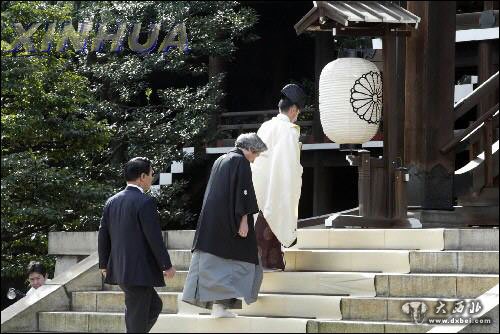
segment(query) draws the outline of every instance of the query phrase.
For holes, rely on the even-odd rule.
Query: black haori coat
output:
[[[256,238],[254,229],[253,214],[258,212],[257,202],[253,186],[250,164],[240,149],[236,148],[215,160],[205,194],[203,203],[193,243],[192,251],[198,250],[212,254],[226,259],[230,259],[252,263],[257,265],[259,264]],[[245,239],[238,235],[239,225],[243,215],[248,215],[248,233]]]

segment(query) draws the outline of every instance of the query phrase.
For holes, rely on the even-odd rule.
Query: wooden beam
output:
[[[476,29],[481,28],[480,21],[481,15],[485,12],[475,12],[471,13],[456,14],[456,30],[461,30]],[[492,14],[495,18],[494,27],[499,27],[499,10],[489,10],[488,12]]]
[[[239,124],[223,125],[219,125],[218,128],[220,130],[235,130],[254,129],[258,129],[261,125],[263,123],[253,123],[251,124]],[[299,121],[295,123],[300,126],[307,127],[312,125],[312,121]]]
[[[223,113],[219,116],[224,117],[239,117],[250,116],[275,115],[279,114],[277,109],[272,109],[270,110],[251,111],[235,112],[231,112]],[[304,108],[301,112],[308,111],[313,111],[314,113],[315,109],[313,108]]]
[[[223,113],[219,116],[224,117],[232,117],[251,116],[269,115],[272,114],[276,115],[278,114],[278,110],[274,109],[272,110],[253,111],[235,112],[231,112]]]

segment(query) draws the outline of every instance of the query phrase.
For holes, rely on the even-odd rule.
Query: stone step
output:
[[[427,323],[427,318],[438,318],[442,319],[447,318],[451,315],[453,310],[461,304],[456,304],[462,302],[465,309],[469,308],[473,299],[456,298],[452,299],[448,298],[395,298],[377,297],[373,298],[357,297],[342,297],[341,304],[341,308],[342,320],[361,321],[380,321],[403,322],[414,322],[414,316],[421,322]],[[402,310],[406,304],[406,311]],[[443,315],[442,311],[446,311]]]
[[[265,273],[261,293],[289,293],[312,294],[339,295],[364,296],[421,297],[472,298],[485,292],[498,283],[499,279],[498,275],[454,274],[384,274],[362,273],[338,273],[316,272],[277,272],[273,273]],[[179,272],[185,277],[181,284],[175,287],[163,288],[156,288],[160,291],[182,291],[187,272]]]
[[[72,311],[81,312],[125,312],[125,302],[124,293],[121,291],[90,291],[88,292],[73,292],[71,304],[72,306]],[[178,309],[178,302],[177,300],[178,292],[159,292],[159,295],[163,303],[162,313],[177,313]]]
[[[445,249],[450,250],[478,250],[499,251],[499,228],[469,228],[467,229],[445,229]]]
[[[418,297],[467,298],[475,298],[499,283],[499,275],[473,274],[384,274],[362,273],[316,272],[265,272],[260,293],[293,293],[300,294],[333,295],[372,297],[376,296],[387,297]],[[187,271],[178,271],[174,279],[166,281],[167,287],[155,288],[160,292],[182,292],[187,275]],[[118,286],[104,284],[104,291],[121,291]]]
[[[336,320],[314,320],[295,318],[246,317],[242,316],[228,319],[213,319],[206,315],[193,316],[180,314],[176,315],[160,315],[157,322],[150,332],[199,332],[203,333],[212,332],[231,332],[288,333],[332,333],[336,332],[349,333],[398,332],[426,332],[432,328],[432,326],[426,325],[417,325],[409,323],[391,322],[367,322]]]
[[[340,302],[342,297],[338,296],[310,295],[286,294],[271,294],[261,293],[255,303],[248,305],[242,302],[242,309],[237,309],[233,311],[241,316],[279,317],[316,318],[341,320],[341,315]],[[179,294],[178,302],[180,314],[208,314],[209,310],[194,306],[186,303],[181,300],[182,296]]]
[[[471,274],[411,274],[377,274],[375,278],[375,283],[376,295],[382,297],[400,297],[419,298],[424,297],[437,298],[474,298],[484,293],[499,283],[499,275]]]
[[[346,271],[369,272],[416,273],[459,273],[482,274],[499,274],[499,251],[428,251],[414,250],[410,251],[396,250],[355,250],[307,249],[289,249],[285,251],[286,271]]]
[[[239,316],[231,319],[226,318],[220,319],[214,319],[207,315],[160,314],[159,318],[150,332],[201,332],[205,333],[210,332],[259,332],[272,333],[285,332],[305,333],[308,319],[290,318],[248,317]],[[42,332],[48,330],[62,332],[125,332],[125,328],[124,313],[80,312],[39,312],[39,328]]]
[[[184,250],[177,249],[173,250],[168,250],[168,251],[172,265],[177,269],[175,270],[189,270],[189,266],[191,261],[192,254],[190,250]]]
[[[291,248],[298,249],[395,249],[407,250],[411,249],[434,250],[443,250],[445,245],[444,236],[444,229],[437,228],[433,229],[346,229],[299,229],[297,236],[297,244]],[[174,230],[165,232],[164,238],[169,249],[191,249],[194,237],[195,230]]]
[[[265,272],[260,292],[265,293],[279,293],[331,295],[375,296],[375,274],[371,273],[341,272]],[[182,292],[187,275],[187,271],[177,271],[176,275],[173,280],[166,280],[167,287],[155,288],[161,292]],[[104,284],[104,290],[111,291],[120,291],[119,286]]]
[[[418,249],[427,250],[444,250],[444,229],[347,229],[302,229],[298,230],[297,243],[295,248],[300,249],[372,249],[381,250],[385,249],[400,250]]]
[[[457,302],[464,301],[467,308],[472,299],[458,298],[430,298],[408,297],[404,298],[386,297],[345,297],[333,296],[282,294],[268,294],[262,293],[254,304],[248,305],[243,302],[242,309],[233,310],[240,316],[312,318],[334,320],[380,321],[413,322],[412,314],[403,312],[403,305],[411,303],[410,309],[414,307],[416,303],[422,303],[424,308],[420,320],[425,320],[429,317],[445,318],[451,315]],[[81,312],[123,313],[125,311],[124,296],[123,292],[75,292],[72,298],[72,311]],[[174,292],[160,292],[159,295],[163,302],[162,314],[198,314],[205,315],[209,314],[210,310],[191,305],[182,301],[182,293]],[[435,314],[442,301],[446,314]]]
[[[181,314],[173,315],[167,314],[160,316],[150,332],[153,333],[158,332],[169,333],[183,332],[208,333],[228,332],[231,333],[306,333],[308,319],[292,318],[252,317],[239,316],[235,318],[214,319],[207,315],[187,315]]]
[[[410,265],[412,273],[459,273],[482,274],[499,274],[499,251],[471,251],[410,251]]]
[[[405,273],[410,271],[409,252],[402,250],[320,250],[288,249],[285,251],[286,271],[337,271],[344,272],[348,271],[359,272],[394,272]],[[179,270],[188,270],[190,264],[192,253],[188,250],[169,250],[169,254],[173,265]]]
[[[307,324],[307,333],[424,333],[429,331],[432,327],[432,326],[425,324],[416,324],[396,322],[382,322],[360,321],[349,321],[343,320],[341,321],[309,320]]]
[[[394,249],[408,250],[412,249],[429,250],[480,250],[499,251],[499,228],[467,228],[445,229],[440,228],[418,229],[355,229],[343,228],[341,229],[298,229],[297,244],[292,248],[301,249]],[[195,230],[173,230],[163,232],[167,245],[169,249],[191,249]]]
[[[399,250],[329,250],[331,249],[320,250],[316,249],[310,250],[299,249],[285,250],[286,271],[323,271],[346,272],[385,272],[406,273],[410,272],[409,251]]]
[[[42,331],[67,332],[84,332],[99,333],[126,332],[124,313],[98,312],[39,312],[38,315],[39,330]]]
[[[370,229],[348,228],[330,229],[306,228],[298,230],[298,240],[295,249],[396,249],[409,250],[413,249],[428,250],[499,250],[499,230],[495,228],[468,228],[444,229],[440,228],[424,229]],[[49,232],[48,253],[52,255],[67,256],[74,258],[91,254],[97,250],[97,232]],[[168,248],[172,250],[186,250],[191,249],[195,232],[194,230],[172,230],[163,232],[163,238]]]
[[[305,317],[329,319],[341,319],[340,304],[341,297],[337,296],[331,296],[284,294],[268,294],[262,293],[256,302],[249,305],[242,303],[243,308],[235,311],[238,315],[253,316],[296,317]],[[79,292],[73,293],[72,306],[72,311],[83,312],[124,312],[125,308],[124,299],[124,293],[115,291],[109,292],[102,291],[100,292]],[[163,302],[163,308],[162,313],[169,314],[175,313],[190,314],[209,314],[209,310],[191,305],[182,301],[182,293],[174,292],[160,292],[159,295]]]

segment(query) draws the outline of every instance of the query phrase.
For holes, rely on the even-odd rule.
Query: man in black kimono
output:
[[[183,301],[206,308],[212,308],[212,317],[232,317],[236,315],[226,310],[228,308],[241,308],[241,301],[236,298],[243,297],[248,305],[256,300],[262,279],[262,269],[259,263],[256,238],[254,229],[253,214],[259,211],[252,182],[250,163],[254,161],[257,156],[267,148],[260,138],[254,133],[240,135],[237,140],[235,148],[215,161],[206,190],[192,249],[193,255],[183,294]]]

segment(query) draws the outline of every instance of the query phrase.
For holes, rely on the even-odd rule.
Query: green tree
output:
[[[221,57],[229,60],[236,49],[235,43],[239,40],[251,40],[255,38],[249,31],[257,19],[253,10],[241,6],[236,2],[225,1],[117,2],[104,1],[100,2],[81,2],[78,7],[77,18],[79,22],[92,21],[95,27],[106,24],[109,33],[117,32],[117,19],[128,24],[129,34],[133,23],[142,23],[141,44],[146,41],[150,24],[159,23],[161,28],[157,46],[161,43],[175,25],[182,23],[186,25],[188,50],[176,48],[167,53],[158,52],[159,46],[146,54],[137,54],[129,49],[127,41],[129,35],[125,36],[123,51],[119,53],[110,52],[111,42],[107,42],[102,53],[90,52],[86,58],[81,58],[81,72],[89,78],[94,93],[99,102],[96,106],[97,113],[113,127],[114,133],[103,170],[107,172],[106,178],[117,180],[116,186],[123,186],[123,181],[118,177],[123,163],[134,156],[146,156],[153,160],[157,172],[166,169],[172,162],[183,158],[182,148],[189,146],[202,147],[216,135],[208,126],[210,117],[221,111],[220,102],[225,93],[221,88],[223,76],[208,78],[209,57]],[[174,184],[168,187],[162,187],[162,193],[158,197],[163,228],[171,229],[192,226],[197,213],[190,210],[191,206],[189,195],[185,193],[186,181],[174,180]],[[96,28],[91,32],[91,38],[95,38]]]
[[[54,260],[47,256],[47,232],[58,230],[66,231],[83,230],[93,227],[105,196],[111,188],[98,180],[97,172],[93,164],[106,150],[111,135],[105,120],[97,121],[93,111],[95,101],[89,89],[89,80],[75,71],[71,53],[64,56],[49,53],[42,56],[30,56],[22,50],[16,54],[2,54],[1,94],[2,150],[1,175],[1,191],[2,277],[24,275],[23,268],[30,260],[39,259],[52,267]],[[13,41],[13,23],[21,22],[25,28],[34,22],[69,20],[73,10],[71,4],[49,5],[43,2],[9,2],[2,5],[2,41]],[[38,31],[33,38],[35,45],[40,45],[43,33]],[[3,51],[9,47],[2,42]]]
[[[97,230],[104,199],[123,186],[122,165],[133,156],[146,156],[153,160],[157,172],[168,167],[173,161],[182,159],[182,148],[188,146],[203,146],[216,135],[207,127],[210,117],[222,111],[219,103],[224,94],[220,86],[224,75],[208,78],[209,57],[232,58],[238,39],[251,41],[254,37],[249,31],[258,18],[252,10],[230,1],[203,2],[198,1],[153,2],[77,1],[7,1],[2,3],[2,51],[10,49],[15,34],[13,24],[19,22],[26,29],[35,22],[58,22],[53,44],[57,46],[63,22],[72,22],[73,26],[87,19],[93,22],[90,39],[95,38],[99,24],[108,23],[108,34],[116,31],[116,21],[126,22],[129,29],[134,22],[142,23],[141,43],[145,43],[149,23],[161,23],[159,44],[176,24],[185,23],[189,50],[174,49],[167,53],[158,52],[157,48],[148,54],[138,54],[129,50],[126,42],[121,53],[109,52],[111,42],[107,42],[103,51],[76,53],[72,45],[63,53],[54,50],[32,57],[23,49],[14,54],[2,54],[2,161],[1,172],[2,277],[20,274],[30,259],[39,258],[53,265],[53,258],[41,257],[47,253],[47,235],[49,231],[68,231]],[[172,186],[164,187],[158,198],[163,228],[179,228],[194,222],[197,213],[190,210],[189,195],[185,193],[187,180],[175,181]],[[43,24],[32,37],[35,47],[40,48],[45,33]]]

